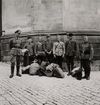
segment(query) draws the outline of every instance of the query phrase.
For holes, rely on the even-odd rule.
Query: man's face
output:
[[[40,42],[42,41],[42,37],[41,36],[38,38]]]
[[[72,36],[68,36],[68,40],[72,40]]]
[[[28,39],[28,43],[32,43],[32,39],[30,39],[32,38]]]
[[[47,40],[50,40],[50,37],[47,37]]]
[[[20,34],[19,33],[15,33],[15,37],[17,37],[18,38]]]
[[[84,42],[88,42],[88,37],[86,36],[83,37]]]
[[[60,35],[58,35],[57,38],[58,41],[62,40],[61,39]]]

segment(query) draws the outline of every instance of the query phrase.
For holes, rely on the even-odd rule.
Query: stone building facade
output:
[[[98,0],[2,0],[2,21],[3,30],[5,30],[6,34],[11,33],[13,33],[16,29],[20,29],[24,32],[28,32],[41,31],[62,31],[100,31],[100,1]]]
[[[87,34],[90,36],[89,39],[94,46],[95,50],[95,56],[97,59],[100,55],[100,35],[99,37],[100,31],[100,1],[98,0],[2,0],[2,30],[5,30],[5,35],[2,36],[1,43],[1,54],[4,60],[8,55],[9,57],[9,41],[12,36],[13,38],[13,35],[14,31],[18,29],[22,30],[22,34],[21,38],[23,38],[25,39],[27,35],[30,35],[35,39],[34,37],[36,37],[41,33],[44,37],[45,33],[50,33],[52,36],[52,38],[54,41],[56,33],[57,34],[62,34],[67,31],[70,32],[74,33],[77,36],[77,35],[81,36],[83,34]],[[65,36],[63,34],[61,39],[66,40]],[[75,39],[79,41],[81,37],[77,37]]]

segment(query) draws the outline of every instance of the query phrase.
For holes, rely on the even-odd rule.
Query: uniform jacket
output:
[[[75,41],[66,41],[65,46],[65,55],[70,56],[75,56],[77,51],[77,45]],[[68,47],[69,45],[70,42],[70,47]]]
[[[94,49],[93,51],[93,47],[88,41],[87,43],[83,43],[79,45],[80,57],[80,59],[93,59]]]
[[[11,39],[9,45],[10,49],[12,48],[16,48],[14,47],[18,48],[22,48],[22,40],[18,38],[19,39],[13,38],[15,39]]]
[[[44,53],[45,49],[44,51],[44,44],[41,42],[37,42],[35,45],[35,54],[37,54]]]
[[[51,40],[47,40],[46,42],[45,40],[44,46],[45,52],[49,52],[52,51],[53,47],[53,42],[52,44]]]
[[[27,42],[24,46],[24,48],[28,49],[28,52],[29,56],[34,55],[34,44],[33,43],[29,43]]]
[[[21,40],[19,39],[15,39],[15,38],[11,40],[10,41],[9,45],[10,49],[10,60],[11,62],[15,62],[16,60],[16,56],[18,56],[22,55],[21,48]]]

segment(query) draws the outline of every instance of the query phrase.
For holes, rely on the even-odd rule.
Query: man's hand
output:
[[[37,52],[35,55],[36,56],[38,56]]]
[[[89,60],[92,61],[92,58],[90,56]]]
[[[91,58],[89,58],[90,63],[93,64],[93,59]]]
[[[49,54],[51,54],[51,51],[46,52]]]
[[[64,54],[62,56],[64,59]]]
[[[56,58],[56,55],[54,53],[54,58]]]

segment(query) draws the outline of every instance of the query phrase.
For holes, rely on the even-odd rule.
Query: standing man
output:
[[[65,52],[65,46],[63,42],[62,43],[61,38],[58,34],[57,36],[57,40],[58,41],[54,42],[53,47],[53,53],[55,61],[56,65],[57,63],[62,69],[63,56],[64,58]]]
[[[83,42],[82,43],[79,47],[80,54],[81,66],[84,70],[85,74],[86,75],[82,78],[86,78],[84,79],[88,80],[90,79],[90,72],[91,70],[90,63],[93,58],[94,53],[93,46],[89,43],[88,38],[89,37],[85,36],[83,38]]]
[[[28,39],[25,45],[24,44],[24,49],[25,47],[28,51],[26,52],[28,53],[26,58],[27,58],[29,59],[25,59],[28,60],[28,64],[26,65],[30,65],[34,59],[34,55],[35,57],[34,52],[34,46],[33,41],[31,37],[28,37]]]
[[[47,35],[46,38],[46,42],[45,40],[44,47],[46,56],[46,60],[50,62],[48,63],[52,63],[53,59],[53,50],[52,52],[53,48],[53,43],[51,42],[50,35]]]
[[[19,30],[15,31],[15,38],[10,41],[10,51],[11,57],[10,62],[11,60],[11,73],[10,77],[11,79],[14,75],[14,69],[16,63],[16,68],[17,70],[16,75],[20,77],[21,77],[20,70],[19,72],[20,68],[21,56],[21,40],[19,38],[19,34],[20,36],[21,32],[22,31]]]
[[[68,41],[66,41],[65,46],[65,53],[66,61],[68,69],[68,75],[67,73],[68,77],[70,75],[74,65],[74,57],[76,56],[77,46],[76,42],[72,40],[72,38],[73,34],[71,33],[69,33],[68,36]]]
[[[42,61],[45,60],[45,52],[44,45],[42,41],[41,36],[39,36],[38,41],[35,45],[35,49],[34,52],[35,50],[35,55],[39,62],[40,65]]]

